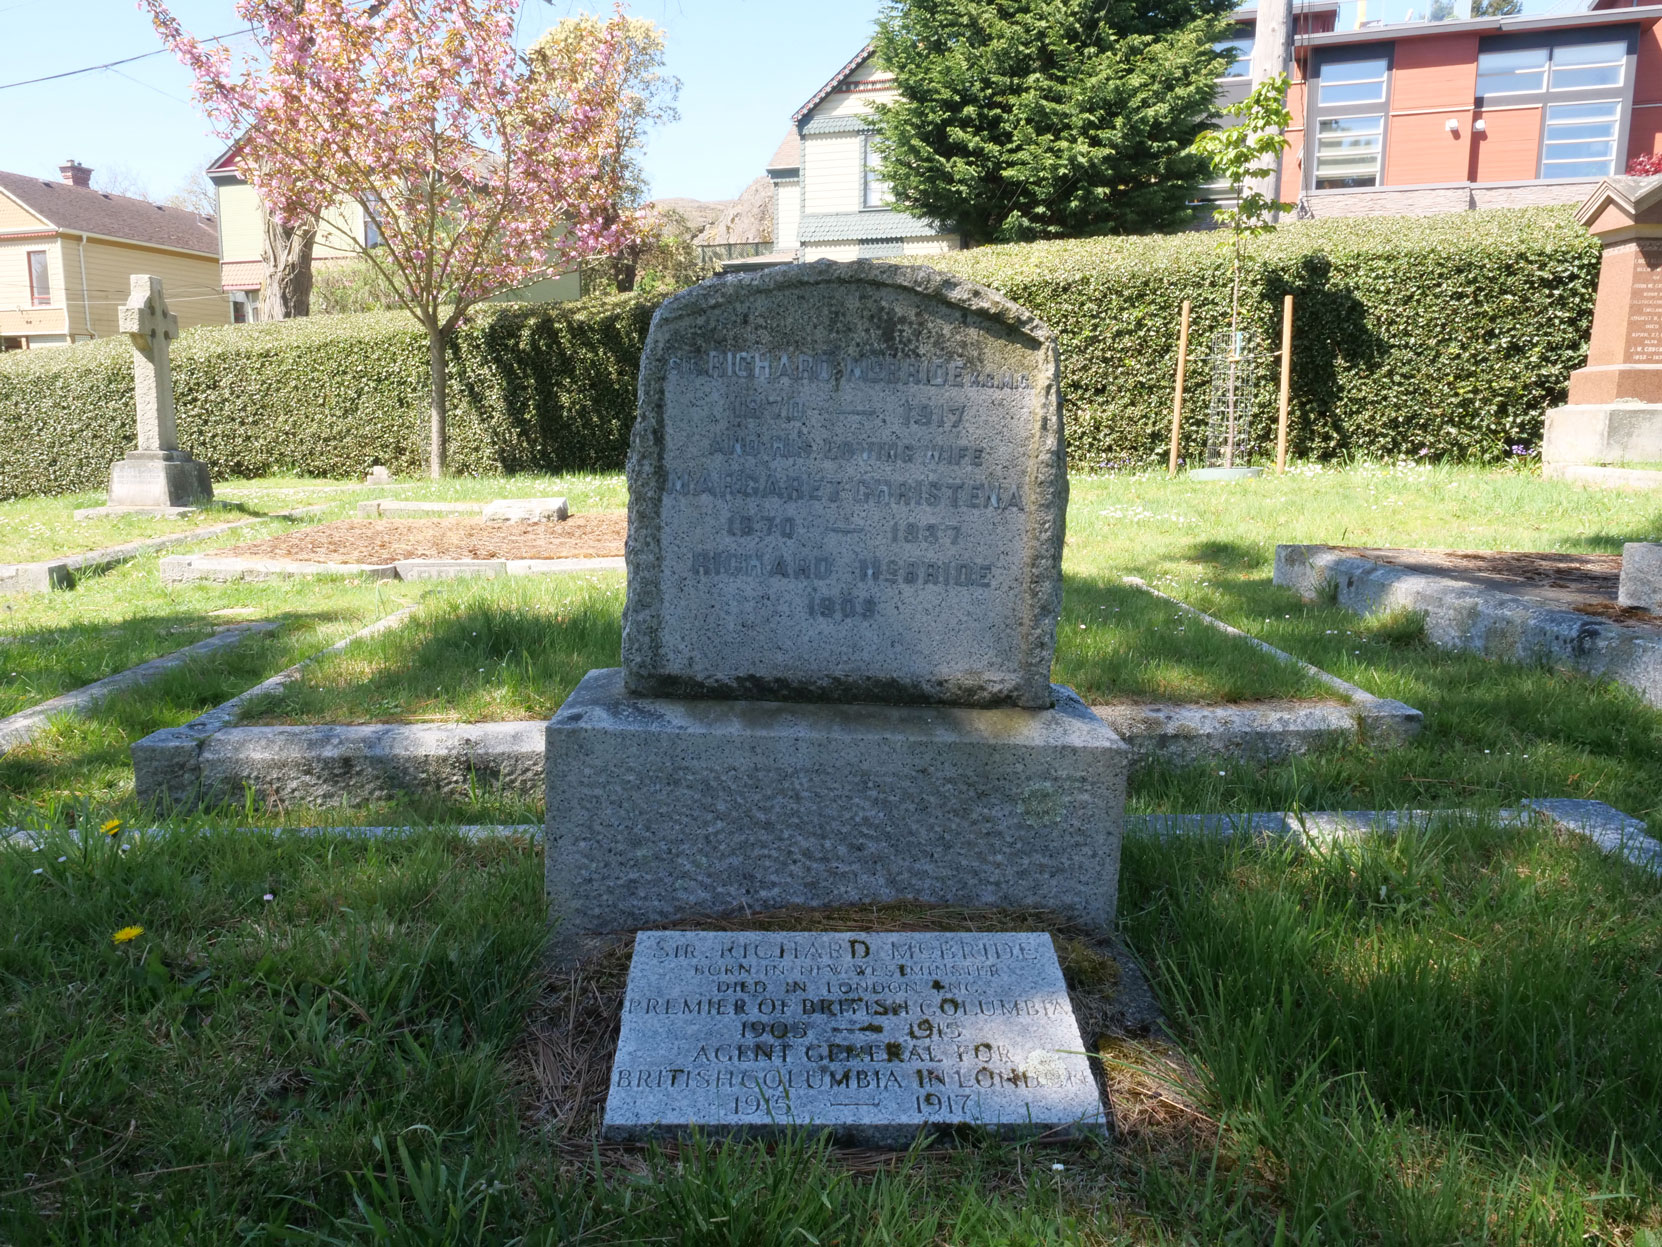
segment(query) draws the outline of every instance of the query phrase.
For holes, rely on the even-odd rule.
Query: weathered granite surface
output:
[[[655,316],[640,370],[639,407],[630,453],[629,582],[622,661],[630,692],[647,696],[1048,707],[1067,492],[1056,344],[1048,329],[1028,312],[988,289],[923,267],[821,261],[705,283],[668,300]]]
[[[1648,609],[1654,612],[1662,612],[1662,543],[1646,542],[1624,543],[1618,593],[1618,603],[1622,606]]]
[[[1055,709],[1046,711],[648,698],[626,692],[620,670],[590,671],[547,727],[548,886],[552,915],[564,939],[672,922],[681,915],[920,898],[936,903],[1046,908],[1106,934],[1114,917],[1129,749],[1069,690],[1054,686]]]
[[[697,1128],[708,1135],[764,1135],[795,1127],[828,1128],[844,1144],[903,1148],[923,1131],[976,1126],[1006,1136],[1106,1134],[1106,1117],[1053,946],[1047,933],[767,933],[662,930],[641,932],[636,939],[603,1125],[604,1138],[629,1142],[673,1136]]]

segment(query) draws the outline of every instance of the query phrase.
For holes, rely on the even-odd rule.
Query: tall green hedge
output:
[[[1425,457],[1491,462],[1540,443],[1545,408],[1562,401],[1569,372],[1584,364],[1599,263],[1599,246],[1565,207],[1472,212],[1420,218],[1361,218],[1291,223],[1252,243],[1242,302],[1263,350],[1278,351],[1283,294],[1296,295],[1290,442],[1297,455],[1323,459]],[[1032,310],[1059,333],[1071,464],[1075,470],[1162,462],[1167,454],[1181,302],[1192,301],[1191,357],[1185,389],[1185,453],[1191,461],[1204,444],[1210,378],[1205,357],[1213,334],[1228,329],[1230,255],[1220,232],[1102,238],[980,248],[926,261],[993,287]],[[1259,376],[1257,416],[1273,422],[1278,363],[1268,359]]]
[[[1243,305],[1265,351],[1277,349],[1282,294],[1295,293],[1292,447],[1300,456],[1494,460],[1539,443],[1544,409],[1562,399],[1568,373],[1584,362],[1599,261],[1599,247],[1565,208],[1291,223],[1253,243]],[[1197,233],[992,246],[928,260],[996,288],[1044,318],[1061,336],[1071,464],[1083,470],[1164,461],[1181,303],[1194,303],[1185,446],[1192,462],[1204,442],[1210,380],[1205,357],[1210,336],[1228,326],[1229,262],[1220,233]],[[426,340],[403,312],[187,332],[173,350],[181,443],[223,479],[282,471],[352,478],[378,462],[411,476],[424,468],[427,386]],[[621,467],[633,418],[638,362],[656,299],[622,296],[572,305],[480,309],[451,345],[451,468],[458,473],[556,471]],[[101,488],[111,462],[132,445],[134,418],[128,347],[118,338],[75,348],[0,356],[0,497]],[[1266,426],[1273,413],[1277,364],[1270,358],[1261,372],[1257,413]]]
[[[313,318],[276,324],[189,330],[171,350],[180,442],[221,480],[284,471],[341,478],[361,476],[377,462],[399,474],[419,475],[424,467],[429,379],[426,336],[408,315],[401,312]],[[602,469],[622,466],[633,420],[638,365],[656,300],[638,295],[566,305],[490,307],[473,313],[452,341],[449,404],[450,469],[458,474]],[[106,485],[110,464],[134,445],[135,423],[131,354],[125,338],[112,338],[69,349],[15,353],[0,357],[0,497],[97,489]]]

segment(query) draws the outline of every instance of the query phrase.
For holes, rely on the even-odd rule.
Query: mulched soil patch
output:
[[[973,909],[901,901],[889,904],[812,909],[795,907],[755,914],[677,920],[674,927],[687,930],[933,932],[1048,931],[1052,934],[1080,1029],[1089,1049],[1103,1058],[1092,1065],[1106,1082],[1112,1120],[1118,1135],[1206,1129],[1211,1121],[1186,1102],[1175,1081],[1148,1077],[1148,1063],[1166,1066],[1175,1074],[1182,1059],[1165,1035],[1161,1010],[1135,957],[1123,948],[1045,910]],[[569,1165],[589,1163],[598,1147],[616,1156],[640,1151],[632,1145],[600,1144],[600,1133],[634,940],[620,936],[583,956],[573,968],[552,970],[546,978],[515,1060],[525,1089],[527,1123],[547,1135]],[[883,1149],[838,1148],[841,1160],[856,1167],[887,1165],[897,1154]],[[676,1144],[666,1139],[661,1149],[673,1153]]]
[[[213,555],[254,559],[275,559],[314,563],[385,564],[406,559],[542,559],[622,557],[628,516],[622,511],[575,515],[560,523],[499,523],[470,518],[414,519],[344,519],[217,551]]]
[[[1546,606],[1570,610],[1620,623],[1662,629],[1662,617],[1643,609],[1622,607],[1617,602],[1621,562],[1620,555],[1534,552],[1391,549],[1336,547],[1344,552],[1408,570],[1446,577],[1535,600]]]

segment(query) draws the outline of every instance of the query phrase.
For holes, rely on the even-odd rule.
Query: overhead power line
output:
[[[25,80],[0,85],[1,91],[110,69],[167,53],[171,50],[164,47],[142,54],[110,62]],[[249,27],[201,41],[205,43],[216,43],[254,32],[255,27]]]

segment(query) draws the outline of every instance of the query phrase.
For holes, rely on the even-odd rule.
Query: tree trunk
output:
[[[446,397],[447,363],[445,334],[435,328],[429,328],[431,382],[430,475],[433,480],[441,479],[444,473],[446,450]]]
[[[312,286],[312,256],[316,233],[315,223],[294,228],[286,227],[267,211],[262,249],[265,288],[262,318],[266,320],[282,320],[308,316]]]

